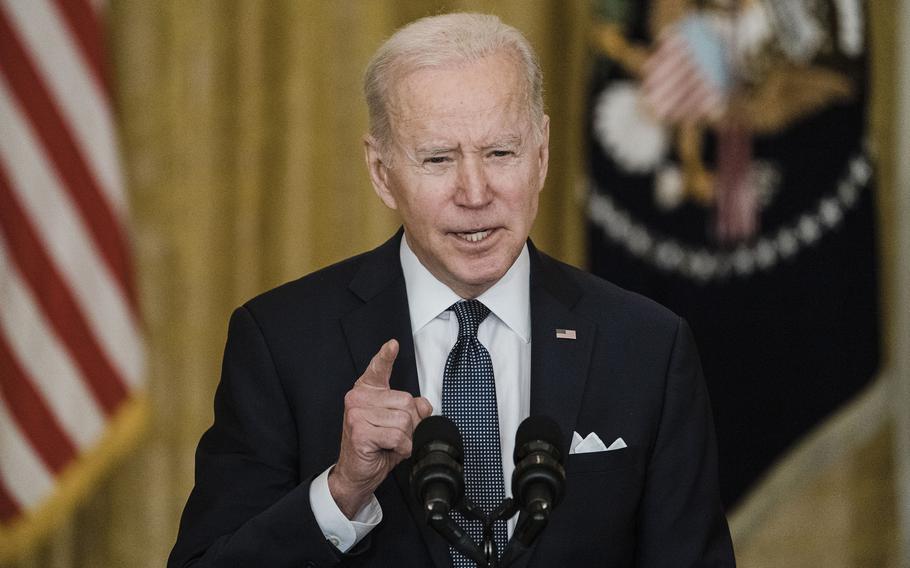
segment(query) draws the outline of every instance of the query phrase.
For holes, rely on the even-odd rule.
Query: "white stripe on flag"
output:
[[[54,486],[54,479],[41,460],[33,451],[18,425],[12,417],[4,399],[0,396],[0,482],[21,507],[29,508],[36,505],[49,495]]]
[[[144,362],[139,330],[130,308],[105,263],[100,260],[82,220],[38,142],[16,106],[4,79],[0,74],[0,123],[5,124],[5,135],[0,137],[0,159],[10,176],[13,193],[22,204],[38,232],[44,247],[68,284],[81,308],[91,329],[109,360],[128,385],[135,388],[141,381]]]
[[[646,81],[651,77],[658,77],[673,70],[679,61],[687,57],[687,47],[685,43],[678,34],[672,34],[658,46],[656,50],[644,64],[644,69],[647,74]]]
[[[0,295],[4,304],[0,314],[0,335],[4,337],[33,385],[68,436],[73,440],[78,448],[86,448],[98,441],[105,425],[103,413],[86,387],[81,375],[59,343],[51,325],[47,322],[30,289],[23,283],[15,266],[10,262],[4,237],[0,233]]]
[[[20,34],[25,50],[30,54],[42,80],[62,114],[99,187],[122,221],[126,212],[124,186],[116,146],[116,133],[106,96],[92,78],[90,71],[60,14],[47,0],[18,1],[14,0],[0,0]]]
[[[663,108],[671,109],[685,94],[696,86],[700,81],[697,70],[688,58],[681,58],[672,70],[656,78],[653,89],[646,91],[649,101]]]
[[[673,113],[680,120],[688,116],[693,116],[700,117],[709,115],[713,109],[719,108],[721,104],[721,100],[715,91],[713,91],[703,83],[698,83],[683,99],[679,101]]]
[[[673,72],[680,62],[684,60],[688,55],[686,44],[678,34],[674,34],[665,40],[645,63],[644,68],[646,75],[644,79],[644,85],[651,86],[656,79]]]

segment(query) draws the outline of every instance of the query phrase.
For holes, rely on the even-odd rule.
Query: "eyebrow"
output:
[[[450,152],[456,152],[461,150],[461,146],[458,145],[452,146],[429,144],[425,146],[420,146],[415,149],[414,153],[424,156],[428,155],[432,156],[442,154],[446,154]],[[516,134],[495,140],[480,147],[480,151],[488,150],[492,148],[500,148],[504,146],[521,146],[522,137]]]
[[[420,155],[437,155],[451,152],[459,150],[457,146],[449,146],[430,145],[426,146],[419,147],[415,149],[415,154]]]
[[[415,157],[434,156],[461,151],[461,145],[448,145],[437,143],[432,143],[420,146],[415,149],[413,154]],[[523,137],[517,134],[511,134],[495,140],[480,147],[480,151],[484,151],[496,148],[515,146],[521,146]]]
[[[487,149],[506,146],[520,146],[522,142],[522,137],[519,135],[511,135],[504,137],[482,147],[482,149]]]

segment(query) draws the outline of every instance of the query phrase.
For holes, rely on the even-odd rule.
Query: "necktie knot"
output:
[[[460,301],[452,305],[449,309],[454,311],[458,321],[459,329],[458,336],[459,340],[464,339],[476,338],[479,325],[490,313],[490,310],[482,303],[475,299]]]

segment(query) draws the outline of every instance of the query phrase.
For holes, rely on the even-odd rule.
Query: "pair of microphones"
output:
[[[564,442],[559,426],[547,416],[532,416],[523,421],[517,430],[514,455],[515,468],[512,478],[512,498],[507,498],[493,511],[485,512],[471,502],[464,493],[463,448],[462,437],[456,425],[446,416],[431,416],[420,422],[413,435],[413,464],[410,479],[414,495],[424,512],[425,522],[453,546],[483,568],[507,567],[528,550],[546,525],[552,510],[561,500],[565,491],[565,471],[563,466]],[[518,511],[519,516],[512,536],[500,560],[493,534],[493,522],[510,519]],[[451,514],[453,510],[460,511],[465,518],[480,520],[483,528],[483,543],[477,544],[455,521]]]

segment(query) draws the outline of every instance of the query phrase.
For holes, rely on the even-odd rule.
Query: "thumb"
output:
[[[414,398],[415,403],[419,417],[422,419],[426,418],[432,415],[433,408],[430,402],[424,397],[420,396]]]

